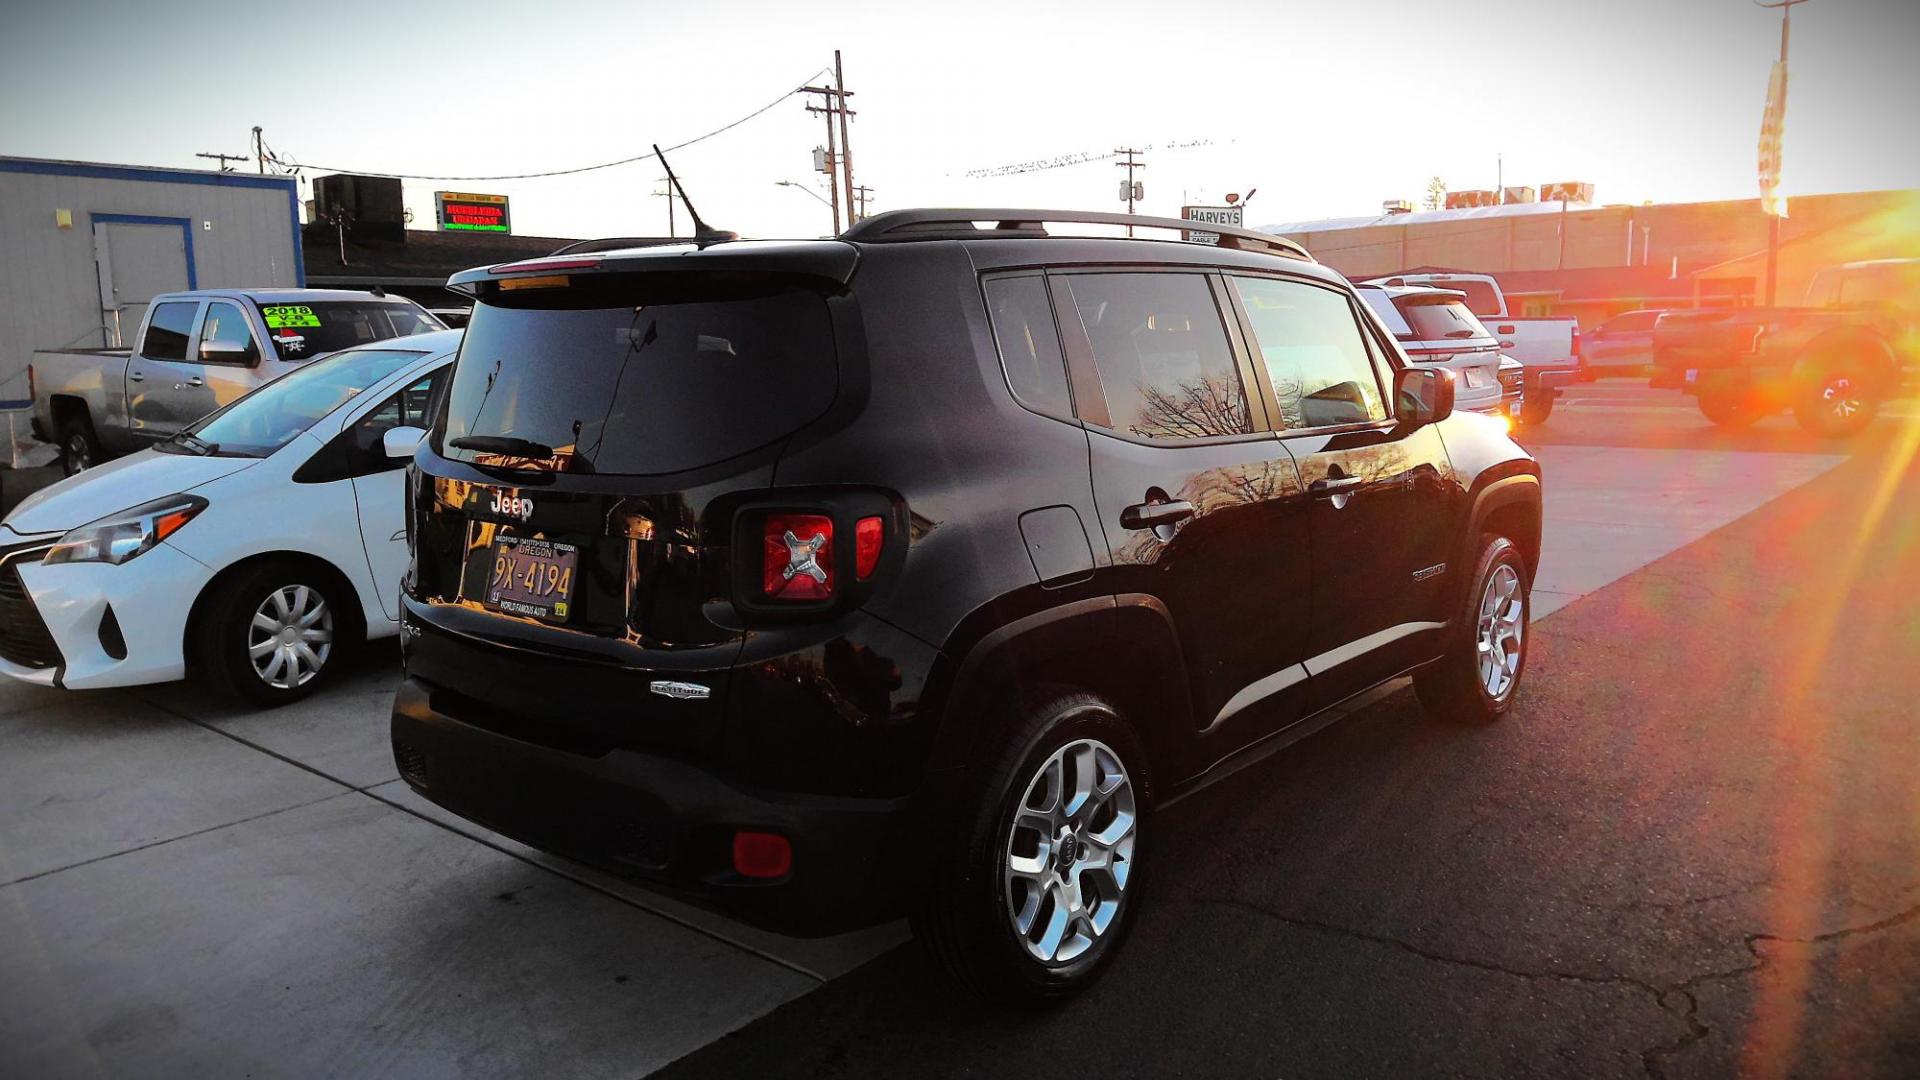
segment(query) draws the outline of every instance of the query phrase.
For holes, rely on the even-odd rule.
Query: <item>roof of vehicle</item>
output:
[[[292,303],[306,303],[336,301],[364,301],[369,300],[413,304],[408,298],[394,294],[380,296],[364,290],[346,290],[276,287],[244,289],[198,289],[162,294],[156,301],[168,298],[203,298],[208,297],[252,299],[257,302]]]
[[[670,259],[675,268],[772,270],[824,277],[844,284],[851,281],[864,249],[874,245],[896,249],[963,244],[980,270],[1021,265],[1087,263],[1137,263],[1147,265],[1225,265],[1261,269],[1285,269],[1330,281],[1345,281],[1334,271],[1314,262],[1302,247],[1290,241],[1249,231],[1172,219],[1070,211],[959,209],[892,211],[866,219],[837,238],[821,240],[741,240],[703,244],[652,245],[534,259],[466,270],[451,277],[448,286],[467,289],[515,275],[574,271],[663,269]],[[1227,246],[1162,238],[1101,235],[1045,227],[1055,224],[1212,232],[1231,241]],[[997,223],[983,229],[976,222]]]

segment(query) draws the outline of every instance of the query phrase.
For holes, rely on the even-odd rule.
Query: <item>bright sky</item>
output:
[[[245,152],[253,124],[287,158],[379,172],[474,175],[530,172],[592,164],[683,141],[752,112],[819,71],[842,48],[853,102],[855,180],[875,188],[873,210],[919,205],[1036,206],[1118,210],[1119,169],[1110,160],[1004,178],[967,179],[966,171],[1093,150],[1206,142],[1146,152],[1144,212],[1178,216],[1180,204],[1258,188],[1248,218],[1258,224],[1373,213],[1385,198],[1417,199],[1435,174],[1454,189],[1493,187],[1500,153],[1509,185],[1586,179],[1605,203],[1756,197],[1754,159],[1768,70],[1778,47],[1779,16],[1744,0],[1621,0],[1559,5],[1490,0],[1002,2],[933,3],[369,2],[30,0],[7,6],[0,50],[0,154],[207,168],[195,151]],[[1789,193],[1920,187],[1920,146],[1911,112],[1920,99],[1920,1],[1814,0],[1795,9],[1785,162]],[[710,222],[751,235],[818,235],[828,230],[827,208],[777,180],[825,186],[810,164],[824,124],[797,98],[671,159]],[[427,227],[435,189],[509,194],[516,233],[574,237],[664,233],[667,212],[652,162],[544,181],[407,180],[407,203]]]

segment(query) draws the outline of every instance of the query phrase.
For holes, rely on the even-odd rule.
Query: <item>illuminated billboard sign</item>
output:
[[[436,193],[438,227],[443,231],[466,231],[500,233],[511,233],[508,197],[499,195],[473,194],[441,191]]]

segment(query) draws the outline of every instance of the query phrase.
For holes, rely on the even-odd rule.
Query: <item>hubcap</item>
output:
[[[67,459],[73,472],[77,474],[88,468],[92,465],[89,445],[84,437],[76,435],[67,442]]]
[[[1486,585],[1480,607],[1477,635],[1477,654],[1479,673],[1483,687],[1490,696],[1498,699],[1507,692],[1517,677],[1522,655],[1524,628],[1524,606],[1519,575],[1512,566],[1503,564],[1496,568]]]
[[[1005,862],[1005,896],[1013,932],[1030,955],[1046,964],[1066,963],[1085,953],[1114,922],[1129,883],[1137,826],[1136,801],[1129,776],[1117,755],[1102,742],[1081,738],[1055,751],[1030,778],[1011,825]]]
[[[253,614],[248,637],[249,657],[256,673],[266,683],[279,689],[292,689],[310,681],[322,668],[330,655],[334,624],[329,607],[319,592],[304,585],[289,585],[271,592]]]
[[[1839,420],[1849,420],[1859,413],[1863,404],[1855,391],[1850,379],[1846,377],[1836,377],[1827,382],[1822,389],[1822,398],[1829,411]]]

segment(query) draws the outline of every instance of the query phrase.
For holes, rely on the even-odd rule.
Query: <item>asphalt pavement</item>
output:
[[[340,687],[284,711],[250,713],[185,684],[95,695],[0,687],[0,1075],[341,1075],[994,1076],[1051,1071],[1129,1076],[1646,1075],[1920,1076],[1920,746],[1912,727],[1920,681],[1920,484],[1903,415],[1849,448],[1808,439],[1782,419],[1733,435],[1708,427],[1680,396],[1608,382],[1573,390],[1545,428],[1524,433],[1548,475],[1548,518],[1530,674],[1512,718],[1469,732],[1427,723],[1403,686],[1356,705],[1340,724],[1173,807],[1155,820],[1157,853],[1136,937],[1093,993],[1045,1015],[1018,1015],[960,1000],[935,978],[900,924],[817,942],[757,933],[506,840],[418,801],[395,777],[385,733],[395,654],[374,647]]]

